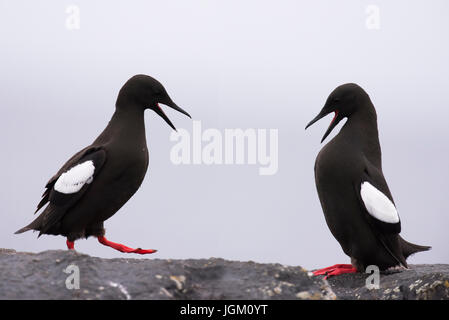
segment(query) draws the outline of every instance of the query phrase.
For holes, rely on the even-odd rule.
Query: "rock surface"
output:
[[[398,272],[380,273],[379,290],[371,289],[370,291],[366,286],[366,280],[369,274],[346,274],[336,277],[332,277],[327,280],[332,289],[339,299],[357,299],[404,300],[449,300],[449,265],[445,264],[437,264],[433,265],[409,265],[409,269]]]
[[[311,277],[308,272],[300,267],[232,261],[214,258],[193,260],[126,259],[103,259],[68,250],[46,251],[37,254],[20,252],[7,249],[0,249],[0,299],[197,299],[449,299],[449,265],[416,265],[410,270],[380,276],[380,289],[366,289],[365,282],[369,274],[348,274],[324,280],[323,277]],[[79,283],[75,280],[79,273]]]

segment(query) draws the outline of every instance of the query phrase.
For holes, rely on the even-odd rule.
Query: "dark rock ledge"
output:
[[[73,251],[61,250],[45,251],[37,254],[20,252],[8,249],[0,249],[0,299],[291,299],[449,299],[449,265],[412,265],[409,270],[380,275],[380,289],[368,289],[365,284],[368,274],[347,274],[325,280],[321,277],[311,277],[307,271],[300,267],[246,262],[228,261],[216,258],[195,260],[134,259],[130,258],[108,259],[97,258]],[[79,289],[77,289],[76,275],[79,269]]]

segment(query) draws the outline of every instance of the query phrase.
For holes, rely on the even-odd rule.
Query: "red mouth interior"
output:
[[[157,106],[161,111],[165,116],[165,113],[161,107],[160,107],[159,103],[156,104]]]
[[[330,124],[332,124],[336,119],[338,115],[339,111],[337,110],[335,110],[335,113],[333,118]]]

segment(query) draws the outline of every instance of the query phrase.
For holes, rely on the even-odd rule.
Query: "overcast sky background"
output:
[[[93,141],[104,128],[112,115],[117,94],[124,82],[134,74],[148,74],[162,82],[174,101],[202,123],[203,128],[255,128],[279,130],[279,172],[272,176],[259,176],[257,165],[173,165],[170,161],[170,127],[152,111],[146,111],[147,140],[150,153],[150,166],[140,190],[119,212],[105,223],[108,239],[136,247],[159,249],[151,258],[220,258],[279,263],[313,268],[349,262],[326,225],[316,191],[313,169],[321,138],[330,122],[330,115],[304,132],[304,127],[320,110],[330,92],[339,84],[356,82],[368,92],[377,110],[384,171],[402,220],[402,236],[410,242],[433,246],[433,250],[411,257],[410,263],[449,263],[449,205],[448,192],[449,170],[449,87],[449,1],[443,1],[209,1],[12,1],[0,0],[0,72],[1,202],[0,247],[32,252],[66,248],[64,237],[45,236],[36,239],[37,233],[12,234],[29,223],[47,181],[70,156]],[[103,246],[94,238],[76,242],[75,249],[94,256],[140,258],[136,255],[127,255]],[[67,5],[76,4],[80,10],[80,30],[66,29]],[[380,29],[366,28],[367,5],[377,5],[380,11]],[[192,131],[192,120],[166,107],[165,112],[177,127]]]

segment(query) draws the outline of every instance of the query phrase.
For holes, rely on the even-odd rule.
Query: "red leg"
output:
[[[350,273],[356,273],[358,269],[354,268],[351,264],[337,264],[330,267],[320,269],[313,271],[314,276],[323,275],[325,275],[325,279],[326,279],[330,276],[341,275],[341,274]]]
[[[147,250],[139,248],[135,249],[126,246],[118,243],[112,242],[108,240],[103,236],[96,237],[100,243],[106,246],[108,246],[121,252],[127,253],[148,254],[154,253],[158,251],[157,250],[149,249]]]
[[[74,250],[74,240],[73,242],[68,240],[68,238],[66,242],[68,250]]]

